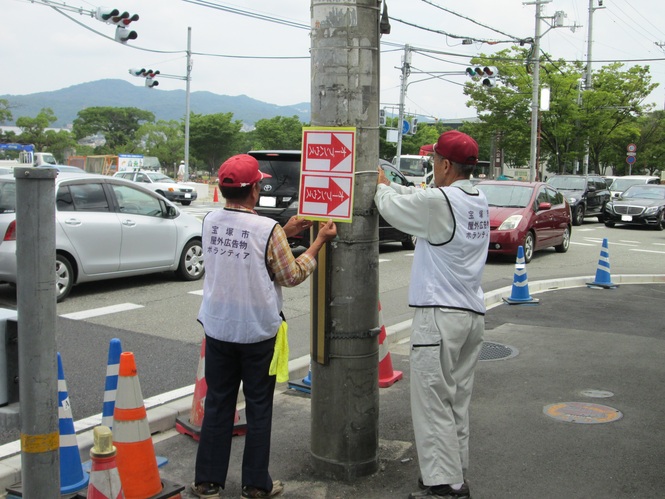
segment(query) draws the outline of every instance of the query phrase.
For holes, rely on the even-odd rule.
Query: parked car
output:
[[[610,192],[604,178],[598,175],[556,175],[547,179],[547,184],[563,193],[571,207],[573,220],[573,225],[577,226],[582,225],[586,216],[596,216],[602,223],[605,204],[610,200]]]
[[[629,176],[616,177],[613,181],[609,188],[612,198],[616,198],[629,187],[633,185],[656,184],[660,184],[660,177],[655,176],[635,175],[627,175]]]
[[[612,199],[605,207],[604,222],[607,227],[613,227],[617,224],[648,226],[661,231],[665,228],[665,185],[644,184],[630,186],[617,198]]]
[[[487,196],[490,211],[490,238],[489,253],[516,256],[519,246],[523,246],[525,262],[530,262],[535,251],[553,246],[557,252],[564,253],[568,251],[570,243],[572,221],[570,206],[562,193],[543,182],[497,181],[481,181],[475,186]]]
[[[182,280],[198,280],[204,275],[201,221],[194,216],[181,212],[169,201],[140,185],[120,178],[86,173],[81,174],[61,172],[56,177],[55,237],[56,241],[55,270],[58,302],[65,299],[74,285],[83,282],[169,271],[174,271]],[[0,282],[16,283],[18,271],[16,257],[16,184],[13,175],[0,176],[0,232],[3,236],[0,246]]]
[[[298,213],[299,199],[301,155],[301,150],[259,150],[246,153],[258,159],[260,170],[273,176],[262,180],[258,203],[255,209],[258,214],[269,217],[284,226],[292,216]],[[380,216],[379,225],[379,241],[400,241],[405,249],[414,249],[414,238],[395,229],[389,225]],[[392,164],[384,160],[380,160],[380,164],[390,180],[405,185],[414,186]],[[293,247],[301,246],[308,247],[310,243],[310,231],[306,230],[289,239],[289,244]]]
[[[149,189],[163,196],[171,202],[178,202],[185,206],[190,205],[192,201],[197,200],[197,192],[194,187],[176,182],[176,181],[164,174],[152,171],[140,170],[127,170],[115,173],[114,177],[121,178],[140,183]]]
[[[59,172],[80,173],[87,173],[83,169],[75,166],[63,165],[56,164],[56,165],[47,164],[45,165],[41,165],[37,168],[56,168]]]
[[[427,186],[426,179],[427,174],[433,171],[433,157],[430,155],[401,155],[399,165],[396,164],[396,158],[393,158],[393,165],[404,175],[406,179],[413,183],[417,187],[423,187]]]

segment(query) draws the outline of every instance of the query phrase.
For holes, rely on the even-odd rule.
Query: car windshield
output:
[[[16,206],[16,185],[14,179],[9,180],[0,182],[0,213],[15,212]]]
[[[610,190],[615,191],[625,191],[629,187],[635,185],[645,184],[646,182],[644,179],[618,178],[613,181]]]
[[[400,157],[400,164],[399,169],[404,175],[417,176],[421,176],[425,174],[429,168],[429,163],[427,158],[410,158]]]
[[[533,191],[533,187],[525,186],[486,184],[480,183],[476,186],[485,193],[489,206],[522,208],[529,205]]]
[[[147,176],[153,181],[151,182],[168,183],[177,183],[176,181],[172,179],[172,178],[160,173],[147,173]]]
[[[293,158],[286,156],[277,156],[273,158],[269,156],[258,156],[259,170],[272,176],[274,182],[280,185],[288,183],[298,186],[300,177],[300,162],[299,158]]]
[[[636,198],[647,199],[665,199],[665,188],[661,187],[650,187],[646,185],[640,185],[638,186],[633,186],[624,191],[621,197],[624,199],[632,199]]]
[[[585,190],[585,179],[582,177],[574,177],[554,176],[548,180],[548,184],[558,189],[569,190]]]

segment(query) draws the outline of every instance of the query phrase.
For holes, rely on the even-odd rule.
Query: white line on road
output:
[[[589,243],[585,243],[577,242],[570,241],[570,244],[573,245],[590,246],[596,246],[596,244]]]
[[[630,249],[630,251],[634,251],[650,253],[663,254],[665,254],[665,251],[648,250],[644,249]]]
[[[121,304],[98,308],[66,314],[62,314],[61,317],[76,320],[81,320],[104,315],[136,309],[140,308],[144,308],[144,306],[130,303]]]
[[[203,294],[203,289],[195,291],[190,291],[189,294],[197,295],[202,296]]]
[[[383,259],[379,258],[379,263],[386,262],[388,262],[392,260],[390,259]]]

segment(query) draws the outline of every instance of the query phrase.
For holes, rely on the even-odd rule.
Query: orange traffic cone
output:
[[[191,436],[194,440],[199,441],[204,412],[205,402],[207,391],[207,383],[205,377],[205,355],[206,339],[204,337],[202,342],[192,403],[190,415],[188,419],[177,417],[175,427],[179,433]],[[246,424],[239,425],[240,416],[237,409],[235,413],[233,435],[236,436],[246,434]]]
[[[125,498],[122,488],[116,462],[116,447],[113,446],[113,436],[110,428],[102,425],[94,428],[93,433],[94,445],[90,451],[92,462],[89,484],[86,499],[121,499]]]
[[[218,189],[216,186],[214,189],[213,203],[218,203],[219,201]]]
[[[123,352],[120,357],[119,375],[114,412],[113,433],[113,442],[117,449],[116,461],[119,474],[126,499],[162,499],[180,497],[179,492],[184,491],[184,486],[172,483],[160,478],[157,461],[139,381],[133,352]]]
[[[378,306],[381,326],[379,338],[379,387],[382,388],[388,387],[402,379],[403,375],[402,371],[394,371],[393,368],[390,353],[385,343],[387,335],[382,315],[382,310],[380,300]]]

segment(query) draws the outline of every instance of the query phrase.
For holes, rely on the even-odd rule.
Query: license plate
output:
[[[629,215],[622,215],[621,218],[622,222],[623,221],[629,222],[632,221],[633,217]]]
[[[259,206],[264,207],[276,207],[276,197],[272,196],[262,196],[260,197],[259,198]]]
[[[184,197],[187,199],[191,198],[191,193],[186,193],[185,192]]]

